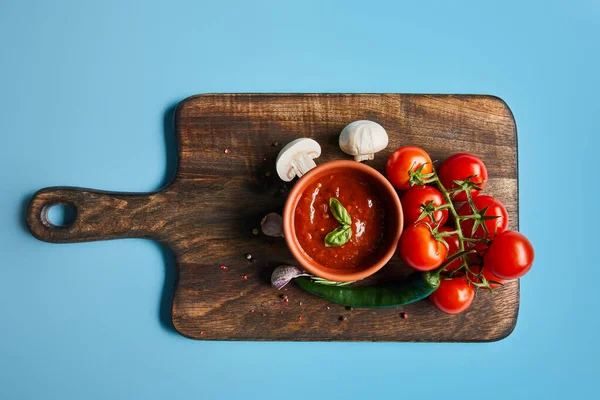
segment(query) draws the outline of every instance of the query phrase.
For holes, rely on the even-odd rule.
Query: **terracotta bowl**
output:
[[[292,254],[303,268],[316,276],[333,281],[344,282],[363,279],[373,274],[387,264],[394,254],[403,229],[403,216],[402,207],[397,192],[384,176],[373,168],[359,162],[343,160],[324,163],[310,171],[296,182],[286,201],[283,214],[283,226],[285,239]],[[296,235],[294,218],[296,207],[302,194],[309,185],[322,176],[340,172],[356,174],[373,186],[377,191],[386,209],[385,234],[378,252],[368,265],[361,265],[356,267],[342,268],[333,268],[324,266],[311,259],[303,250]]]

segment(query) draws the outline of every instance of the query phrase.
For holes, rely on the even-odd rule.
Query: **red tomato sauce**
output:
[[[326,267],[339,268],[363,266],[370,263],[372,258],[376,255],[383,238],[385,227],[385,210],[376,190],[369,184],[357,176],[347,173],[335,173],[318,179],[304,190],[300,198],[295,211],[294,223],[296,235],[303,251],[316,262]],[[329,201],[332,197],[338,199],[351,216],[352,235],[350,240],[341,246],[333,247],[326,247],[324,240],[326,235],[340,225],[329,208]]]

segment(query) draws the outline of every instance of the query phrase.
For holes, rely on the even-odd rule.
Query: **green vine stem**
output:
[[[475,205],[471,195],[469,186],[458,189],[450,190],[446,189],[435,171],[423,181],[427,184],[435,184],[443,195],[446,201],[446,204],[436,207],[436,209],[448,209],[454,220],[456,228],[454,231],[448,232],[436,233],[438,237],[456,235],[459,242],[459,251],[448,259],[441,268],[437,269],[441,272],[449,265],[458,258],[462,259],[460,267],[450,272],[449,277],[453,277],[459,270],[464,270],[466,279],[477,288],[484,287],[492,291],[492,289],[486,279],[479,273],[474,272],[469,268],[468,255],[476,253],[476,250],[466,250],[465,243],[482,243],[489,244],[489,239],[483,238],[481,239],[468,237],[463,233],[461,225],[461,220],[480,218],[480,212]],[[462,191],[466,191],[467,201],[474,214],[467,216],[459,216],[452,200],[452,195]],[[471,276],[479,277],[481,283],[472,280]]]

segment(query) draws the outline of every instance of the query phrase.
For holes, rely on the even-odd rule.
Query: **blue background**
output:
[[[63,399],[140,398],[296,398],[309,397],[484,398],[577,398],[591,393],[599,379],[598,275],[596,150],[600,113],[600,44],[600,4],[596,1],[405,2],[357,1],[168,1],[0,1],[0,175],[0,399],[57,398]],[[206,92],[250,92],[368,92],[487,93],[501,96],[511,107],[518,125],[519,141],[521,229],[536,245],[536,265],[522,281],[522,302],[516,331],[504,341],[487,344],[327,343],[239,343],[190,341],[171,331],[165,318],[172,275],[170,254],[152,241],[132,240],[66,245],[44,244],[28,234],[24,221],[24,206],[34,190],[56,184],[118,191],[150,191],[164,185],[173,169],[164,122],[173,106],[188,95]]]

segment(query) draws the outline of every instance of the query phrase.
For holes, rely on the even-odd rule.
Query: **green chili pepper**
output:
[[[440,274],[446,266],[456,259],[472,252],[472,250],[457,253],[440,267],[434,270],[425,272],[415,272],[410,275],[402,282],[382,285],[361,287],[324,285],[314,281],[307,277],[298,277],[294,281],[304,290],[329,301],[346,306],[361,308],[390,308],[405,305],[418,301],[427,297],[439,288],[441,280]]]
[[[440,283],[440,275],[429,272],[417,272],[412,274],[403,282],[396,284],[390,284],[379,286],[353,287],[354,286],[329,286],[317,283],[306,277],[297,278],[295,281],[301,288],[317,296],[338,304],[360,308],[389,308],[409,304],[427,297],[439,287]]]

